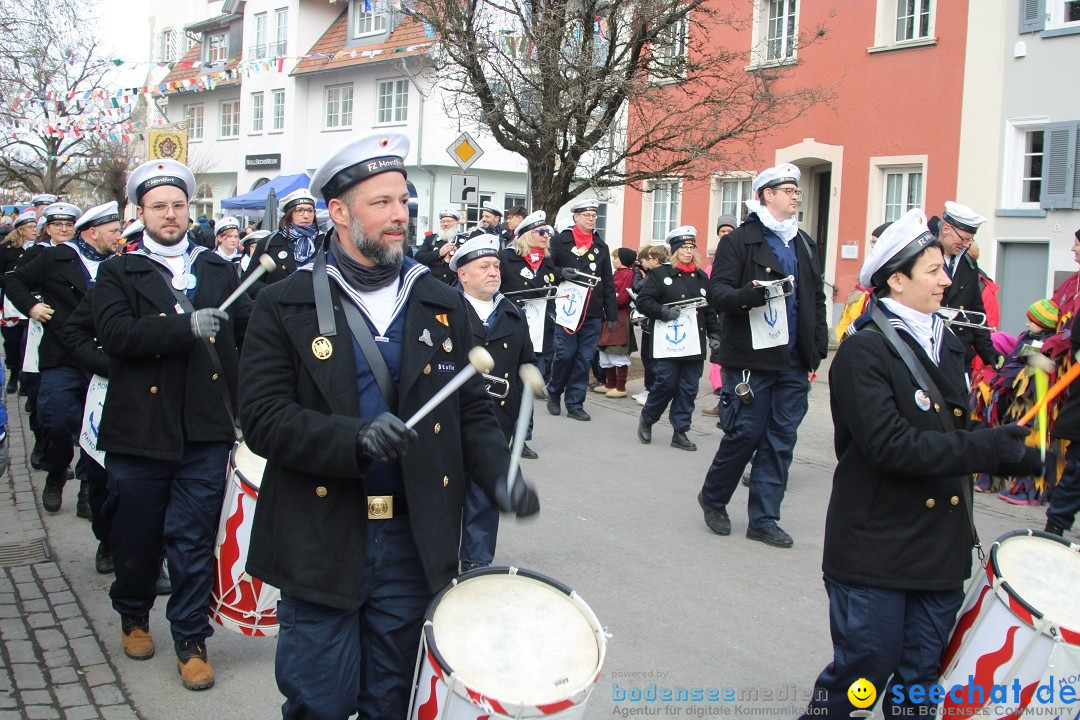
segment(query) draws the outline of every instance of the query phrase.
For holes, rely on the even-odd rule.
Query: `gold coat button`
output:
[[[935,412],[940,412],[940,408],[941,409],[939,404],[935,403],[934,406]]]
[[[219,379],[219,375],[218,373],[214,373],[213,375],[212,373],[211,380],[214,381],[215,381]]]
[[[214,336],[210,336],[212,337],[208,338],[208,342],[211,344],[213,344],[216,342],[216,338]]]
[[[159,313],[159,317],[165,317],[167,316],[166,313]]]
[[[951,496],[950,501],[951,505],[955,506],[959,504],[960,501],[958,496]]]
[[[508,349],[508,343],[503,342],[503,348],[506,349]]]
[[[501,400],[500,402],[500,406],[505,406],[506,402],[505,400]]]
[[[431,368],[430,364],[427,364],[423,369],[423,373],[426,375],[430,374],[431,370]]]
[[[443,481],[443,487],[447,487],[449,483],[449,479],[448,476],[444,476]]]
[[[932,509],[936,506],[936,501],[932,498],[930,498],[926,500],[925,504],[928,509]]]
[[[315,493],[319,498],[323,498],[327,496],[328,492],[327,488],[324,486],[319,486],[315,489]]]
[[[433,430],[434,434],[439,434],[441,431],[441,424],[437,422],[434,426]]]
[[[959,417],[963,416],[963,412],[961,408],[954,408],[953,412],[954,416]]]
[[[150,391],[151,394],[157,394],[158,392],[158,387],[156,386],[151,386]]]
[[[765,272],[767,273],[771,273],[772,271],[771,267],[766,267]]]
[[[504,379],[508,379],[509,377],[509,373],[507,372],[508,373],[504,373]]]
[[[681,294],[680,297],[681,299],[685,299],[686,295],[685,294]]]

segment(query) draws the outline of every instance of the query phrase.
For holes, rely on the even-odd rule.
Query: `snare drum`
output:
[[[478,569],[460,577],[433,599],[427,610],[409,718],[413,720],[474,720],[482,715],[497,718],[547,717],[562,720],[580,720],[600,673],[606,650],[606,635],[589,606],[574,591],[536,572],[504,567]]]
[[[1044,716],[1070,718],[1077,718],[1077,705],[1062,705],[1059,692],[1064,684],[1075,684],[1080,674],[1080,548],[1060,537],[1039,531],[1020,530],[1004,535],[993,544],[984,573],[973,579],[944,656],[940,682],[947,692],[956,685],[963,689],[954,692],[961,702],[946,696],[940,715],[959,716],[981,712],[981,716],[1021,718]],[[1038,686],[1053,684],[1053,703],[1031,699]],[[1006,698],[991,699],[991,689],[995,684],[1007,686]],[[981,686],[981,692],[968,692],[968,684]],[[1021,687],[1017,703],[1013,685]],[[1048,700],[1047,689],[1040,692]]]
[[[234,446],[229,459],[229,481],[225,496],[214,553],[215,569],[210,611],[212,619],[227,629],[249,636],[271,636],[277,634],[276,607],[280,591],[247,574],[245,569],[256,502],[266,461],[249,450],[242,440]]]

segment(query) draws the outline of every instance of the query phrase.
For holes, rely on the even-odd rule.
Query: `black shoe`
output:
[[[486,563],[472,562],[462,561],[460,564],[461,570],[461,574],[480,568],[490,567],[490,563]]]
[[[526,444],[523,444],[522,452],[521,457],[525,459],[538,459],[539,455]]]
[[[114,567],[110,549],[106,541],[99,542],[99,545],[95,557],[95,569],[97,573],[105,575],[113,573]]]
[[[548,397],[546,404],[547,410],[549,414],[557,416],[561,414],[561,402],[558,396],[552,395]]]
[[[30,462],[33,469],[38,470],[42,470],[43,449],[41,443],[36,440],[31,453]]]
[[[74,469],[69,465],[66,470],[66,479],[71,480],[75,478],[75,473]]]
[[[16,375],[12,375],[9,379],[6,385],[6,393],[11,394],[17,392],[18,388],[18,380]]]
[[[646,424],[643,418],[639,418],[639,423],[637,431],[637,436],[640,442],[644,444],[650,444],[652,438],[651,425]]]
[[[750,487],[750,478],[751,472],[748,468],[744,473],[741,479],[741,484],[746,487]]]
[[[155,588],[156,595],[169,595],[173,591],[170,578],[167,572],[166,565],[163,560],[160,567],[159,575],[156,581]]]
[[[698,446],[689,440],[685,433],[677,430],[672,435],[671,446],[681,450],[692,451],[696,451]]]
[[[88,500],[88,486],[85,482],[81,484],[77,497],[76,516],[85,519],[91,519],[91,509]]]
[[[721,535],[730,535],[731,529],[730,518],[725,510],[717,510],[709,506],[704,502],[703,495],[699,492],[698,499],[699,505],[703,509],[705,522],[708,528],[715,533]]]
[[[50,473],[46,478],[44,487],[41,494],[42,505],[46,512],[55,513],[59,511],[62,503],[62,497],[65,480],[62,476]]]
[[[1059,526],[1052,522],[1048,520],[1044,529],[1045,532],[1059,536],[1063,536],[1065,528]]]
[[[789,548],[793,546],[793,539],[787,533],[777,526],[774,525],[763,528],[756,528],[748,527],[746,535],[747,539],[757,540],[774,547],[783,548]]]
[[[591,421],[591,416],[583,410],[567,410],[567,417],[575,420],[582,421]]]

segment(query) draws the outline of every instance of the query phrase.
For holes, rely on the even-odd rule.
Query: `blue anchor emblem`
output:
[[[680,333],[679,330],[680,327],[678,318],[670,323],[669,332],[665,337],[668,341],[674,344],[680,344],[686,339],[687,335],[685,332]]]
[[[562,311],[565,316],[570,317],[574,314],[574,309],[577,299],[577,295],[573,294],[568,295],[563,297],[568,297],[568,301],[564,306]]]
[[[778,314],[774,308],[773,308],[771,300],[767,304],[764,314],[765,322],[771,327],[775,327],[778,320]]]
[[[92,410],[88,419],[88,423],[93,437],[98,437],[99,431],[99,425],[95,423],[95,414]]]

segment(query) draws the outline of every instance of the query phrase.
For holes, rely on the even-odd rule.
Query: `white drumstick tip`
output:
[[[527,390],[534,394],[538,394],[544,392],[545,384],[543,377],[536,365],[532,364],[524,364],[519,367],[519,376],[523,382]]]
[[[480,346],[475,346],[468,351],[468,358],[470,363],[479,373],[490,373],[494,368],[494,361],[490,353]]]
[[[273,259],[267,254],[260,255],[259,265],[268,273],[273,272],[277,267],[277,266]]]

